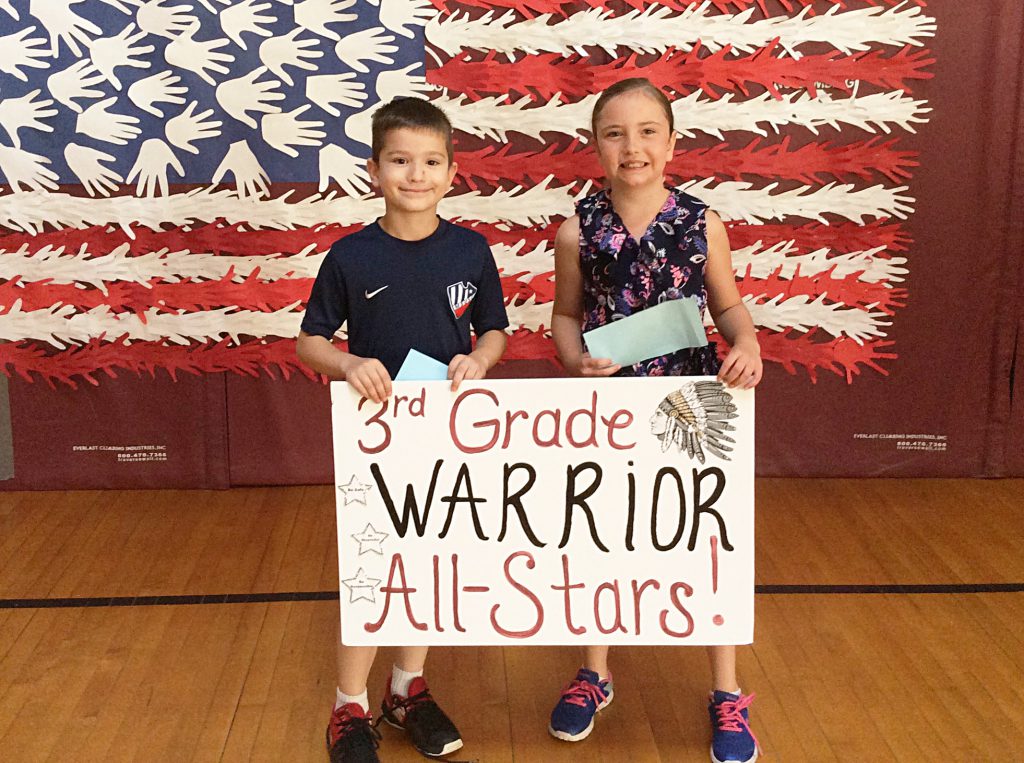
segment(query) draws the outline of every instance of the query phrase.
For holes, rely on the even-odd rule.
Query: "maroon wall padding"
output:
[[[80,385],[77,390],[62,386],[52,389],[42,383],[28,383],[16,377],[10,381],[15,478],[0,483],[0,489],[10,489],[211,488],[228,488],[227,432],[224,375],[181,376],[176,383],[162,374],[155,379],[126,376],[116,379],[104,378],[98,386]]]

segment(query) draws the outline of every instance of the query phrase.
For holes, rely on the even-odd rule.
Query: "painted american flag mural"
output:
[[[549,358],[554,228],[601,176],[586,130],[596,92],[624,76],[645,75],[670,94],[681,135],[671,180],[710,203],[728,222],[739,284],[759,330],[764,359],[805,375],[883,373],[898,355],[888,335],[904,301],[909,241],[904,222],[915,208],[910,176],[917,164],[906,138],[928,118],[929,104],[913,95],[934,61],[926,45],[937,29],[922,0],[667,0],[661,3],[524,0],[0,0],[0,365],[5,373],[51,384],[101,383],[106,376],[228,372],[277,377],[300,371],[292,342],[313,277],[330,243],[383,213],[365,174],[370,114],[378,104],[401,95],[427,96],[447,111],[455,126],[460,175],[441,212],[486,234],[502,273],[511,324],[508,359]]]

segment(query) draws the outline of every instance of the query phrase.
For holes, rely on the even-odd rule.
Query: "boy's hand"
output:
[[[346,381],[361,395],[376,403],[384,402],[392,393],[392,380],[386,368],[379,360],[372,358],[354,358],[350,366],[344,369]]]
[[[621,365],[614,363],[611,359],[605,358],[592,358],[589,353],[583,353],[580,357],[579,363],[572,368],[567,369],[573,376],[586,377],[605,377],[610,376],[617,372],[621,369]]]
[[[750,342],[739,342],[732,347],[718,374],[718,379],[730,388],[740,387],[746,389],[752,388],[758,384],[762,377],[763,368],[759,346],[755,341]]]
[[[460,355],[453,356],[448,368],[448,377],[452,382],[451,390],[456,392],[462,380],[475,380],[484,378],[487,371],[485,364],[471,355]]]

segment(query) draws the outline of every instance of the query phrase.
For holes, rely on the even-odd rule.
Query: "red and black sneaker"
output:
[[[415,677],[409,686],[409,697],[402,697],[392,693],[389,679],[382,705],[382,713],[381,718],[393,726],[407,731],[413,745],[421,754],[432,757],[441,757],[459,749],[464,745],[460,734],[453,723],[433,699],[423,677]]]
[[[376,750],[379,745],[380,735],[372,725],[372,718],[358,703],[349,703],[334,709],[326,734],[327,746],[331,763],[380,763]]]

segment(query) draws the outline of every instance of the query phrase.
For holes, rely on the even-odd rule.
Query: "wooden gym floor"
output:
[[[0,761],[326,761],[322,737],[334,694],[334,653],[337,577],[332,488],[320,486],[216,491],[0,493]],[[1024,480],[759,480],[756,645],[739,649],[740,684],[757,695],[752,720],[768,761],[1024,761]],[[572,647],[433,649],[427,668],[433,690],[461,728],[467,745],[453,758],[491,763],[707,761],[708,734],[704,699],[710,674],[702,648],[623,648],[612,651],[617,696],[587,741],[572,746],[547,737],[547,715],[561,685],[575,672],[580,656]],[[393,729],[384,728],[383,761],[422,761]],[[371,679],[371,702],[378,702],[391,656],[383,649]]]

